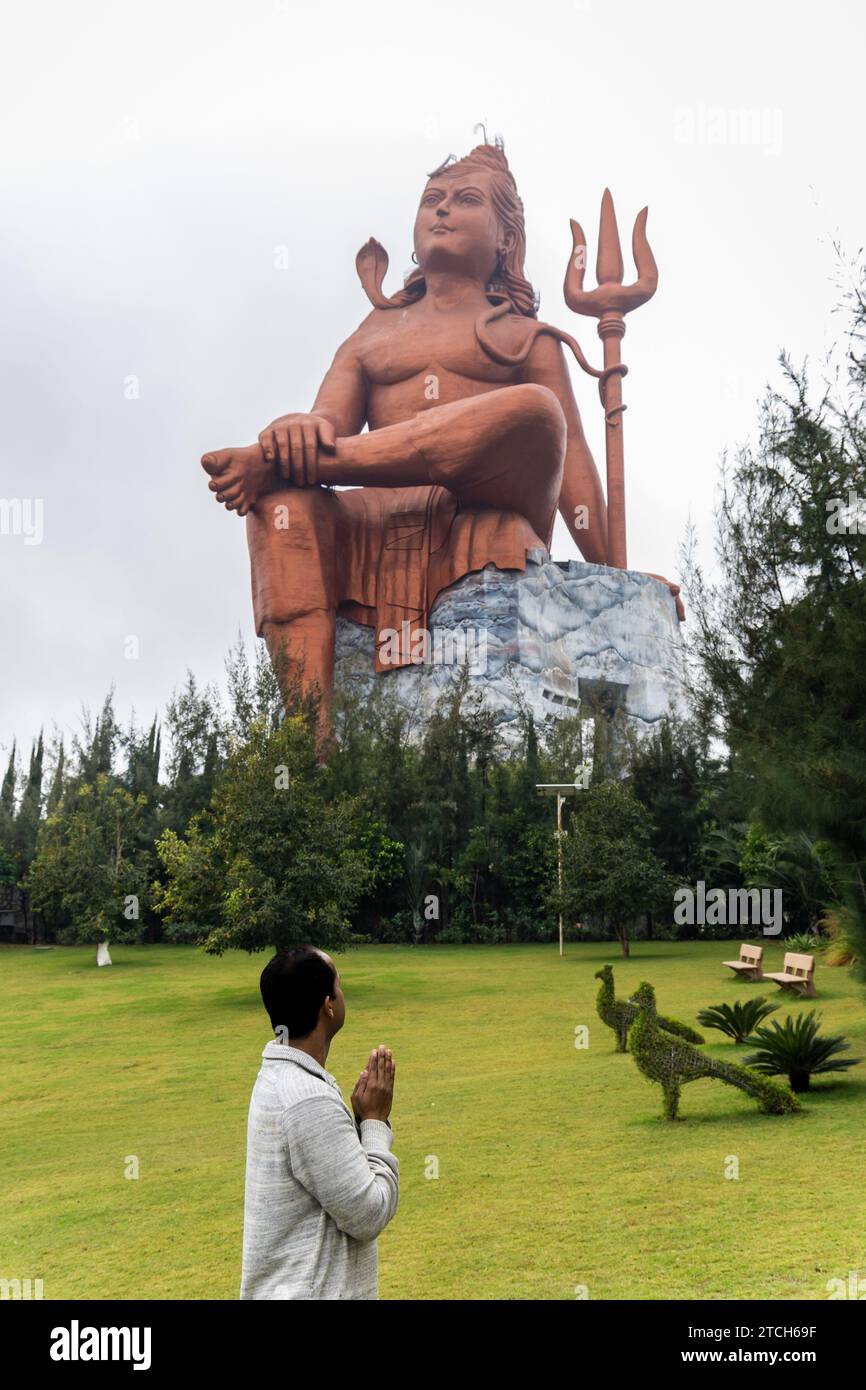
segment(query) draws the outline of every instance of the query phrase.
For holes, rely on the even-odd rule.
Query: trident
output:
[[[646,236],[647,207],[638,214],[633,230],[632,249],[638,277],[635,283],[623,287],[624,265],[613,202],[609,189],[605,189],[601,205],[598,251],[596,267],[597,288],[589,292],[583,289],[586,261],[586,240],[580,225],[572,219],[573,248],[564,281],[564,297],[569,308],[579,314],[598,318],[598,333],[604,344],[604,370],[601,383],[605,413],[608,521],[607,562],[610,567],[627,568],[622,414],[626,407],[622,400],[622,378],[629,369],[621,362],[620,342],[625,332],[624,314],[650,300],[656,289],[658,280],[657,266]]]

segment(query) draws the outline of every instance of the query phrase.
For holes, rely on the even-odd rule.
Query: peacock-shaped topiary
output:
[[[742,1090],[755,1099],[761,1110],[768,1114],[787,1114],[800,1110],[800,1103],[788,1088],[747,1067],[719,1060],[700,1053],[690,1044],[663,1031],[656,1016],[655,994],[652,985],[643,982],[631,999],[638,1009],[638,1014],[629,1031],[628,1042],[638,1068],[651,1081],[661,1085],[664,1093],[664,1117],[670,1120],[677,1120],[681,1086],[690,1081],[711,1077]]]
[[[638,1006],[629,1000],[616,1000],[612,967],[607,963],[594,977],[602,981],[597,997],[597,1012],[602,1021],[613,1030],[617,1038],[616,1052],[626,1052],[628,1032],[639,1011]],[[675,1019],[657,1015],[658,1025],[668,1033],[678,1036],[695,1045],[701,1045],[705,1041],[702,1035],[687,1025]]]

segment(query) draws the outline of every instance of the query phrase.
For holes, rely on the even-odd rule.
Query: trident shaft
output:
[[[586,240],[580,224],[572,220],[573,247],[564,283],[564,296],[568,307],[578,314],[596,317],[604,351],[603,396],[605,411],[608,523],[607,546],[607,564],[623,570],[627,565],[624,471],[622,378],[629,370],[621,361],[620,344],[625,332],[624,314],[650,300],[657,287],[658,270],[646,236],[647,207],[638,214],[633,230],[632,247],[638,278],[632,285],[623,286],[624,267],[613,201],[609,190],[605,188],[601,205],[596,273],[597,288],[587,292],[583,287],[586,265]]]

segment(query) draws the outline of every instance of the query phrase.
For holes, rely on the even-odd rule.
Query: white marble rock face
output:
[[[466,576],[438,596],[431,613],[431,634],[427,662],[376,675],[373,670],[373,630],[342,618],[337,622],[335,685],[364,693],[375,682],[386,682],[388,692],[421,722],[468,658],[473,688],[482,689],[487,705],[496,711],[501,736],[508,742],[518,739],[517,717],[520,699],[530,708],[537,723],[575,713],[588,696],[611,710],[623,707],[627,722],[638,735],[649,733],[664,715],[685,709],[683,644],[673,598],[666,586],[644,574],[575,561],[552,562],[536,551],[523,572],[489,567]]]

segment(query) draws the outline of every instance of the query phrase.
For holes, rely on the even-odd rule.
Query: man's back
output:
[[[376,1238],[397,1210],[400,1165],[390,1151],[393,1135],[387,1121],[368,1119],[361,1122],[359,1139],[355,1121],[332,1076],[308,1053],[272,1041],[266,1047],[251,1098],[248,1126],[243,1261],[240,1299],[375,1299],[379,1295]]]

